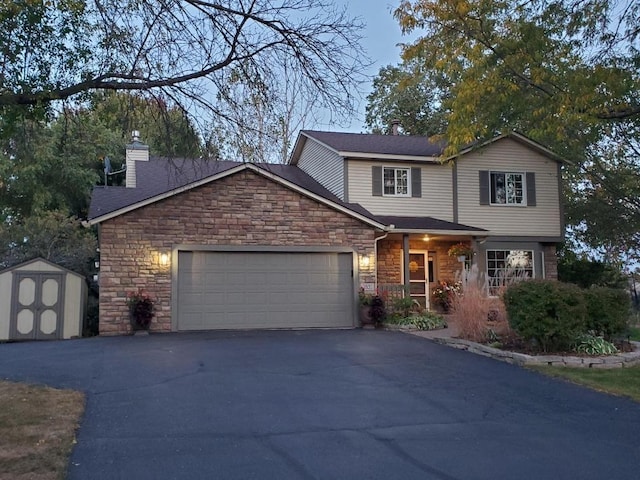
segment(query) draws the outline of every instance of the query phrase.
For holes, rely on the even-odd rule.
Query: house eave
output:
[[[255,173],[263,176],[301,194],[313,199],[321,203],[367,224],[372,227],[382,230],[386,230],[387,226],[314,193],[307,190],[279,176],[257,166],[251,163],[245,163],[211,176],[149,198],[97,217],[84,222],[85,226],[93,226],[143,207],[174,196],[192,189],[218,180],[245,170],[250,170]]]
[[[386,230],[387,226],[325,198],[307,190],[273,173],[251,164],[247,164],[247,168],[248,168],[257,173],[299,193],[352,217],[380,230]]]
[[[341,155],[339,151],[327,144],[319,140],[312,136],[308,135],[303,131],[301,131],[297,139],[293,150],[288,163],[291,165],[297,165],[299,159],[305,144],[309,139],[315,142],[329,150],[339,155]]]
[[[427,163],[438,164],[442,163],[438,157],[428,156],[403,155],[389,154],[385,154],[370,152],[360,152],[338,151],[337,153],[345,159],[366,160],[402,161],[406,161]]]
[[[246,163],[211,176],[188,184],[162,193],[121,208],[100,216],[92,218],[87,221],[88,226],[92,226],[122,215],[181,193],[217,180],[241,171],[245,169]]]
[[[513,132],[504,133],[478,144],[472,145],[461,150],[455,154],[447,157],[443,157],[441,161],[446,162],[454,160],[470,152],[480,149],[505,138],[509,138],[561,164],[571,164],[573,163],[558,155],[541,144],[516,131],[511,131]]]
[[[489,232],[485,231],[471,230],[452,230],[430,229],[398,229],[394,228],[388,230],[392,233],[411,234],[425,235],[426,234],[432,235],[453,236],[463,236],[480,237],[484,238],[489,236]]]

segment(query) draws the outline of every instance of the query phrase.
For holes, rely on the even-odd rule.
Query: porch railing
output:
[[[378,284],[378,294],[385,299],[388,303],[392,303],[394,300],[402,298],[409,295],[408,289],[405,285],[401,284]]]

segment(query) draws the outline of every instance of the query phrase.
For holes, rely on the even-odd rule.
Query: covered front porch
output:
[[[486,239],[488,232],[483,229],[428,217],[408,217],[390,216],[380,218],[390,227],[388,232],[376,239],[375,249],[376,269],[375,267],[376,289],[380,294],[399,290],[402,296],[408,294],[425,308],[434,309],[436,305],[432,298],[433,289],[442,281],[453,283],[463,270],[477,261],[475,253],[479,241]],[[461,249],[451,248],[458,244]]]
[[[376,291],[386,296],[404,296],[408,292],[411,298],[427,309],[433,309],[437,306],[431,294],[441,281],[452,283],[459,277],[462,270],[471,266],[474,261],[473,246],[475,238],[467,235],[451,235],[420,233],[392,233],[377,241],[376,256]],[[454,245],[464,246],[469,250],[465,255],[449,254]]]

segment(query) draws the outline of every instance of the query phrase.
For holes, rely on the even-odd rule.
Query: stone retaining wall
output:
[[[542,355],[531,355],[514,352],[506,351],[462,339],[452,338],[432,338],[436,342],[467,351],[517,365],[544,365],[564,367],[598,368],[609,369],[640,365],[640,342],[631,342],[636,350],[632,352],[626,352],[608,356],[580,356]]]

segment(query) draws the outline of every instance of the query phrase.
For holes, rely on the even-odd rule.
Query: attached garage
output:
[[[359,206],[344,203],[298,168],[287,165],[185,161],[177,173],[174,165],[165,158],[136,162],[136,187],[100,187],[94,190],[88,225],[99,225],[100,247],[100,335],[126,334],[131,331],[126,298],[141,287],[155,300],[155,315],[149,328],[153,332],[241,329],[352,328],[357,326],[357,293],[361,284],[374,284],[376,264],[366,261],[374,256],[376,236],[386,227]]]
[[[175,321],[173,329],[181,331],[219,329],[292,328],[321,328],[354,327],[355,321],[354,253],[350,251],[301,251],[279,250],[259,251],[243,250],[219,251],[188,249],[179,249],[173,255],[177,261],[177,281],[173,281],[175,302],[172,317]]]

